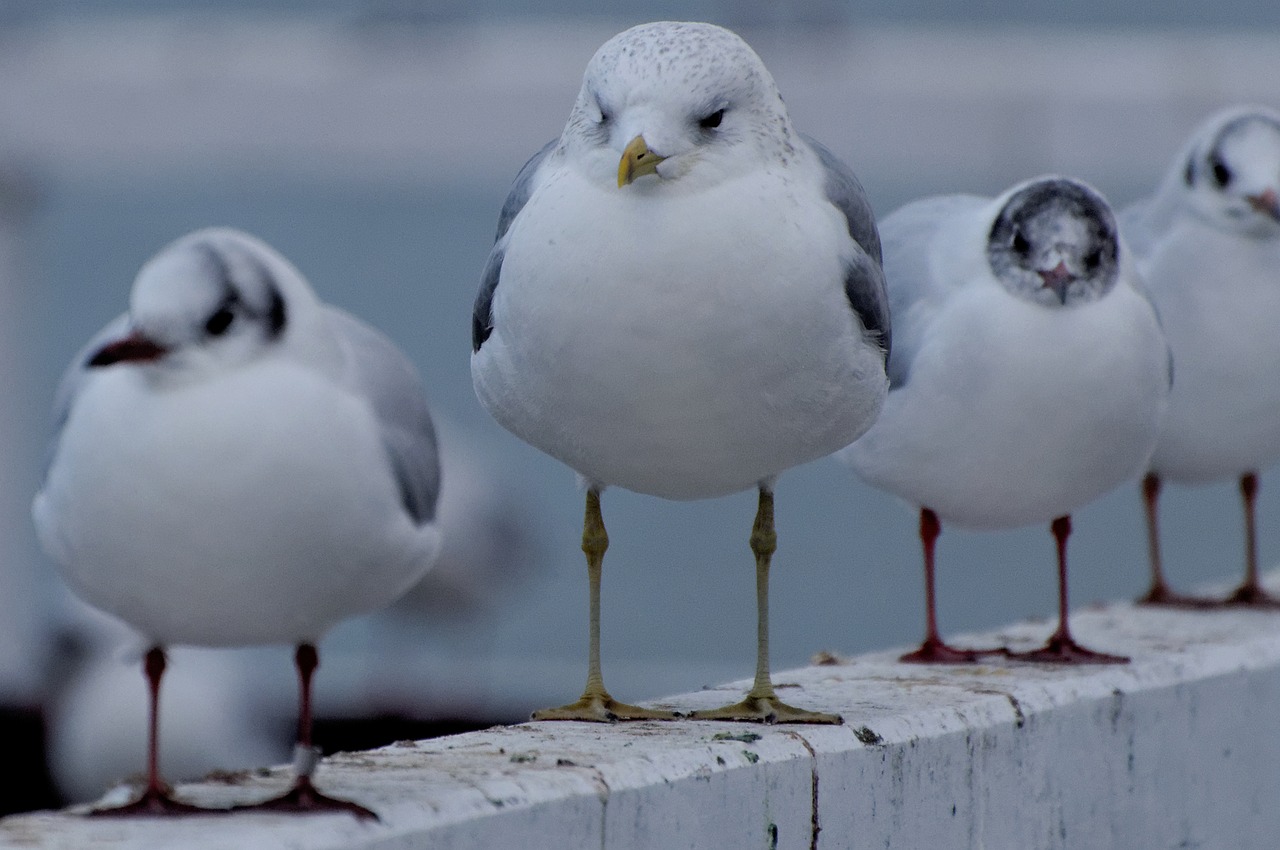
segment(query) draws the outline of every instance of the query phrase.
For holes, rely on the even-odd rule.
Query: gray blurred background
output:
[[[338,725],[370,717],[476,725],[524,718],[535,707],[577,696],[585,671],[585,572],[578,546],[583,500],[570,471],[498,428],[474,400],[468,368],[471,304],[508,184],[528,156],[562,129],[589,57],[605,39],[633,23],[664,18],[712,20],[740,31],[773,71],[797,126],[822,140],[857,171],[880,215],[917,196],[959,191],[993,195],[1016,181],[1050,171],[1085,178],[1120,207],[1150,191],[1189,131],[1213,109],[1244,100],[1280,107],[1280,5],[1270,0],[1075,2],[898,0],[758,2],[635,2],[616,15],[587,0],[284,2],[137,2],[0,0],[0,343],[5,391],[0,397],[0,706],[0,736],[37,750],[44,726],[56,727],[89,660],[98,657],[128,695],[126,713],[140,725],[144,691],[129,639],[71,604],[35,545],[27,510],[41,473],[49,409],[59,373],[86,338],[124,308],[135,271],[157,249],[188,230],[216,223],[256,232],[294,261],[322,296],[384,329],[417,363],[445,429],[445,448],[463,455],[444,487],[470,487],[462,514],[486,516],[457,537],[475,549],[396,614],[346,623],[321,644],[318,709]],[[755,495],[679,504],[611,489],[603,505],[612,543],[605,565],[603,654],[607,681],[621,699],[645,699],[751,674],[755,615],[748,536]],[[787,472],[777,486],[780,547],[772,575],[774,669],[802,664],[818,649],[849,653],[918,641],[923,620],[915,512],[826,460]],[[939,551],[940,622],[948,634],[1051,613],[1056,605],[1052,542],[1047,527],[997,533],[944,532]],[[1071,546],[1073,603],[1134,597],[1148,576],[1136,484],[1079,511]],[[1231,484],[1165,492],[1166,561],[1180,587],[1236,574],[1241,560],[1239,501]],[[294,696],[289,648],[227,654],[241,665],[227,687],[251,688],[261,706],[246,723],[270,724],[287,743]],[[1264,475],[1260,505],[1262,558],[1269,564],[1280,550],[1279,485]],[[104,782],[142,766],[140,727],[133,761]],[[102,761],[90,744],[67,764]]]

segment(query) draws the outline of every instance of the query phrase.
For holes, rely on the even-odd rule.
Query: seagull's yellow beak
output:
[[[659,156],[650,150],[642,135],[638,135],[627,145],[620,160],[618,172],[618,184],[619,188],[629,185],[638,177],[648,174],[656,174],[657,166],[667,157]]]

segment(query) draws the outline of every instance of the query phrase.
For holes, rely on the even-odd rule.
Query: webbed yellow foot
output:
[[[595,694],[587,693],[575,702],[564,706],[539,710],[534,712],[531,719],[538,721],[569,720],[600,722],[635,721],[640,720],[677,720],[680,715],[673,711],[646,708],[617,701],[607,694]]]
[[[760,696],[749,695],[740,702],[709,710],[692,712],[689,717],[696,720],[709,720],[755,722],[770,724],[779,723],[799,723],[839,725],[844,721],[839,715],[810,711],[792,706],[778,699],[776,695]]]

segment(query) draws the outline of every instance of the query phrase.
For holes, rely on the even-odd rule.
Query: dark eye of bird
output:
[[[1100,247],[1092,251],[1084,257],[1084,263],[1089,270],[1096,270],[1101,263],[1102,257],[1102,251]]]
[[[1219,159],[1215,158],[1211,164],[1213,177],[1215,182],[1219,188],[1225,188],[1231,181],[1233,177],[1233,173],[1229,167]]]
[[[706,116],[699,120],[699,127],[705,130],[715,129],[720,125],[725,112],[723,108]]]
[[[214,336],[219,336],[226,332],[233,322],[234,318],[234,313],[229,309],[224,307],[215,312],[207,321],[205,325],[205,329],[208,334]]]
[[[1013,250],[1020,255],[1025,255],[1030,251],[1031,245],[1020,229],[1015,229],[1012,245]]]

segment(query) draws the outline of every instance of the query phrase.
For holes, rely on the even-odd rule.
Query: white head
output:
[[[130,333],[105,345],[89,358],[88,367],[104,367],[119,363],[147,364],[162,373],[191,376],[248,362],[281,344],[290,331],[292,309],[311,300],[310,289],[295,269],[267,244],[237,230],[207,229],[191,233],[168,245],[142,267],[134,283],[130,301]]]
[[[1007,192],[988,234],[987,257],[992,273],[1007,290],[1019,297],[1049,306],[1068,306],[1098,300],[1115,285],[1120,271],[1119,242],[1115,218],[1109,205],[1096,191],[1081,182],[1061,177],[1043,177],[1020,185]]]
[[[1280,115],[1258,106],[1218,113],[1197,131],[1181,162],[1180,183],[1190,209],[1205,221],[1222,230],[1259,236],[1280,237]]]
[[[612,184],[634,191],[660,191],[664,185],[709,186],[759,166],[770,158],[794,155],[795,135],[774,81],[758,56],[740,37],[721,27],[703,23],[658,22],[633,27],[606,42],[588,63],[580,93],[562,137],[562,145],[595,183]]]

